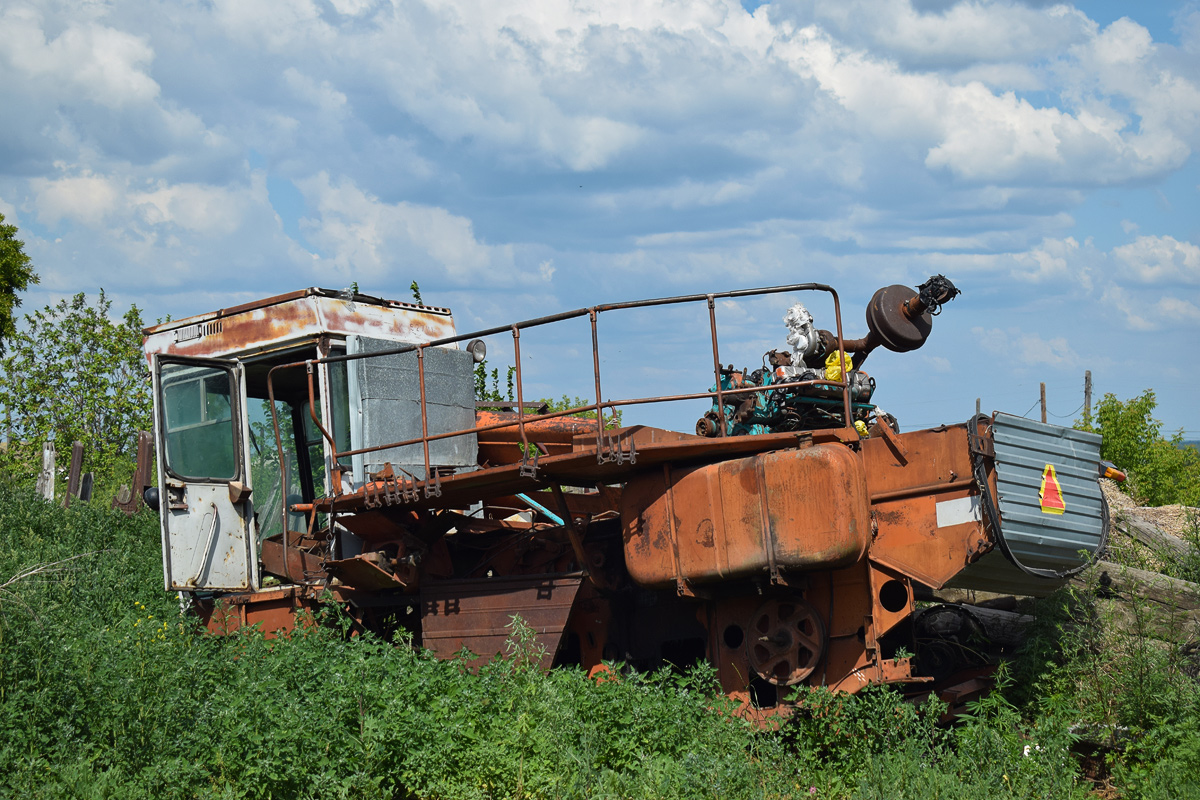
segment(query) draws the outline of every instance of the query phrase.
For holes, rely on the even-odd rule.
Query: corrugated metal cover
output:
[[[352,444],[354,449],[417,438],[422,436],[419,373],[416,351],[349,361]],[[427,424],[429,435],[475,428],[473,358],[469,352],[432,346],[424,350]],[[387,462],[424,479],[423,446],[415,444],[354,457],[355,479],[362,481],[361,469],[376,473]],[[436,466],[472,468],[477,464],[477,442],[475,434],[471,434],[430,442],[430,464]],[[361,337],[351,337],[348,341],[348,353],[371,353],[397,348],[397,343]]]
[[[1106,538],[1104,502],[1097,478],[1101,436],[1005,414],[996,414],[992,425],[1001,531],[1004,540],[1016,561],[1029,569],[1063,573],[1078,570],[1101,548]],[[1065,582],[1061,579],[1028,574],[1002,556],[999,549],[971,565],[949,584],[957,587],[1044,596]]]
[[[1043,597],[1047,596],[1068,583],[1068,578],[1055,579],[1035,576],[1022,571],[1008,560],[999,550],[993,550],[966,568],[945,585],[949,588],[956,588],[1022,596]]]
[[[1101,439],[1099,435],[1033,421],[1007,414],[996,414],[993,427],[999,505],[1003,535],[1014,557],[1028,568],[1060,571],[1076,569],[1091,558],[1080,558],[1080,550],[1093,555],[1102,543],[1104,536],[1102,494],[1097,480]],[[1054,479],[1061,486],[1062,512],[1054,513],[1043,504],[1053,508]],[[1046,482],[1046,496],[1040,495]]]

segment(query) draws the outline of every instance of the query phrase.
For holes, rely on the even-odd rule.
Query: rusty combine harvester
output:
[[[930,601],[940,589],[959,587],[1035,596],[1054,591],[1103,547],[1109,521],[1098,481],[1099,437],[1003,414],[905,433],[871,403],[874,384],[860,368],[871,350],[910,351],[925,343],[935,315],[958,291],[940,275],[915,290],[891,285],[874,294],[863,339],[844,339],[838,296],[828,285],[808,284],[599,306],[460,336],[448,310],[314,288],[149,328],[144,345],[153,367],[159,488],[146,497],[161,513],[165,588],[185,594],[214,632],[259,624],[268,632],[290,629],[325,597],[335,598],[367,630],[410,630],[416,643],[448,658],[465,647],[484,658],[501,650],[513,614],[526,619],[546,649],[545,665],[576,664],[592,671],[610,659],[644,669],[708,660],[726,692],[767,708],[783,703],[787,687],[806,683],[850,691],[875,683],[899,683],[960,696],[977,684],[998,644],[996,610]],[[688,304],[706,314],[712,334],[712,388],[687,394],[602,402],[598,319],[637,309]],[[539,414],[524,403],[521,333],[572,319],[590,322],[596,403],[567,411]],[[715,301],[785,293],[830,300],[835,330],[817,330],[803,304],[787,311],[790,351],[767,353],[756,371],[721,366]],[[473,377],[487,336],[512,337],[516,402],[477,404]],[[711,402],[690,434],[642,426],[607,428],[612,409],[639,403]]]

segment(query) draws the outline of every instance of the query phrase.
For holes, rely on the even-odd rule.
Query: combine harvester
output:
[[[597,306],[460,336],[448,309],[312,288],[149,328],[144,343],[153,370],[159,489],[148,489],[147,502],[161,513],[165,587],[186,597],[213,632],[260,624],[268,632],[287,630],[331,596],[366,630],[411,632],[414,642],[447,658],[465,648],[486,658],[501,650],[514,614],[524,618],[545,648],[545,666],[573,663],[594,671],[611,659],[643,670],[707,660],[726,692],[768,710],[784,703],[788,686],[825,685],[846,692],[885,682],[958,700],[981,687],[999,649],[1011,642],[1015,614],[936,601],[938,591],[953,587],[1021,595],[1045,596],[1085,567],[1104,546],[1109,520],[1099,487],[1099,436],[1003,414],[907,433],[871,403],[875,383],[860,368],[873,349],[907,352],[924,345],[937,312],[959,292],[939,275],[916,289],[892,285],[876,292],[867,309],[865,338],[844,339],[837,293],[823,284],[806,284]],[[690,304],[709,320],[713,385],[706,392],[601,402],[599,318],[643,319],[649,309]],[[552,414],[525,404],[521,334],[571,321],[589,325],[596,403]],[[781,293],[831,304],[835,330],[817,330],[806,307],[797,302],[786,313],[790,351],[767,353],[759,370],[721,366],[715,301]],[[516,402],[476,402],[474,374],[488,336],[512,337]],[[644,426],[608,427],[614,409],[645,403],[697,404],[712,403],[689,434]]]

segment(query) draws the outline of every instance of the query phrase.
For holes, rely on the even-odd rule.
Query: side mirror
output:
[[[143,493],[143,499],[148,507],[157,512],[160,510],[160,493],[158,487],[147,487]]]

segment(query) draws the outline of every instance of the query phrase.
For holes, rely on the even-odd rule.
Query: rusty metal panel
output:
[[[406,581],[392,572],[384,569],[363,555],[350,558],[325,562],[325,568],[331,576],[341,581],[344,586],[367,592],[402,590],[408,585]],[[410,567],[404,570],[404,577],[414,580],[413,569]]]
[[[451,657],[465,647],[482,658],[488,659],[503,651],[513,616],[518,615],[534,630],[539,644],[546,650],[542,666],[547,669],[551,666],[583,577],[581,573],[568,573],[466,580],[426,581],[421,589],[421,644],[443,658]]]
[[[830,569],[854,563],[863,557],[870,535],[866,485],[860,460],[850,449],[837,445],[821,445],[785,450],[688,469],[633,478],[622,497],[622,522],[627,566],[632,577],[642,585],[663,587],[680,582],[702,582],[770,575],[782,570]]]
[[[262,540],[260,547],[260,563],[265,572],[281,577],[296,576],[323,576],[322,559],[295,547],[284,548],[279,536]]]
[[[293,586],[276,589],[262,590],[253,593],[229,595],[219,598],[196,598],[196,609],[201,619],[209,631],[216,634],[228,634],[243,628],[259,625],[267,638],[272,638],[281,633],[289,632],[302,622],[297,617],[297,612],[307,605],[297,594]]]
[[[945,491],[879,502],[873,505],[877,534],[870,548],[870,560],[896,570],[931,587],[939,589],[991,546],[990,538],[983,527],[978,494],[971,494],[967,488],[950,488]]]
[[[401,343],[419,343],[455,336],[453,318],[447,309],[417,306],[361,296],[349,299],[334,291],[314,288],[232,308],[146,328],[144,346],[148,359],[153,353],[213,357],[242,355],[315,340],[325,334],[341,337],[359,335]]]
[[[877,533],[870,550],[870,559],[930,586],[940,588],[994,545],[984,525],[979,494],[974,481],[967,424],[961,424],[886,436],[874,436],[862,443]]]
[[[917,494],[926,493],[926,486],[931,488],[971,477],[971,463],[966,424],[960,424],[887,436],[873,435],[861,443],[868,484],[873,500],[882,497],[893,497],[902,492]]]

